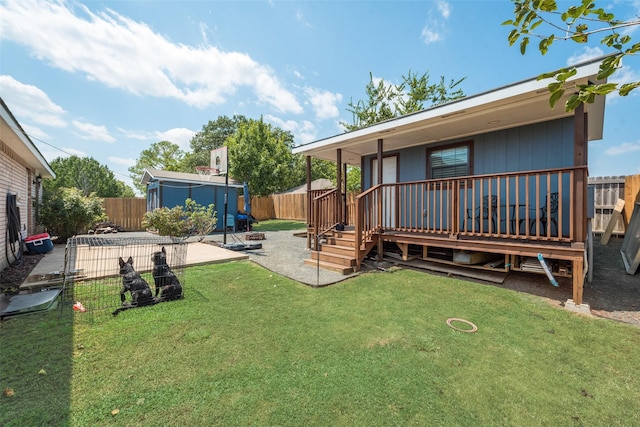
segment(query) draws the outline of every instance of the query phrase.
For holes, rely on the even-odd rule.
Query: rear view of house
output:
[[[3,197],[0,201],[0,228],[2,243],[0,247],[0,271],[13,261],[19,250],[19,244],[17,240],[37,233],[41,231],[36,224],[37,209],[42,196],[42,179],[55,179],[55,174],[39,151],[25,132],[2,99],[0,99],[0,187],[3,191]]]
[[[342,195],[344,184],[328,192],[309,192],[308,241],[314,241],[314,259],[327,264],[342,263],[357,270],[365,256],[375,247],[380,258],[385,244],[396,244],[405,259],[412,255],[424,259],[508,271],[512,269],[523,270],[539,254],[551,264],[554,274],[572,278],[574,302],[582,305],[587,215],[588,141],[602,139],[605,98],[601,97],[570,112],[564,111],[564,100],[583,83],[603,83],[597,79],[599,60],[578,65],[576,74],[565,86],[565,97],[552,109],[549,105],[548,81],[532,79],[414,113],[297,147],[294,152],[306,155],[309,168],[314,158],[338,162],[338,183],[345,183],[343,163],[361,166],[363,192],[357,198],[354,215],[347,215]],[[320,236],[350,218],[355,218],[350,244],[343,243],[342,256],[331,258],[329,247],[323,248],[313,236]]]

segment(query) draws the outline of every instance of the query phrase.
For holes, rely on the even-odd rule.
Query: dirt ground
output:
[[[585,283],[583,295],[583,302],[589,305],[593,315],[632,324],[640,328],[640,272],[630,276],[626,272],[620,251],[622,238],[612,237],[606,246],[601,245],[596,237],[594,242],[593,279],[592,283]],[[545,275],[511,272],[502,286],[507,288],[534,294],[547,299],[553,304],[563,306],[567,299],[572,299],[572,284],[571,279],[559,278],[560,287],[556,288],[550,284]]]

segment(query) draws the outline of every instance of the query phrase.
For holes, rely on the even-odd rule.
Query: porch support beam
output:
[[[347,165],[345,162],[343,165],[343,180],[342,203],[342,212],[343,223],[345,224],[349,224],[349,221],[347,209]]]
[[[573,193],[574,193],[574,211],[573,226],[575,231],[574,240],[577,244],[586,242],[587,220],[586,216],[587,208],[587,172],[586,168],[576,170]],[[588,161],[588,119],[583,102],[575,109],[574,126],[574,166],[586,166]],[[583,272],[584,264],[583,258],[575,258],[572,260],[573,292],[573,299],[576,305],[582,305],[583,293],[584,276]]]
[[[383,180],[383,139],[377,139],[377,184],[381,184]],[[382,198],[381,195],[378,199],[378,219],[379,233],[382,234],[382,216],[383,212],[382,207]],[[384,244],[383,240],[380,236],[377,243],[377,258],[379,262],[383,262],[383,256]]]
[[[342,181],[342,149],[338,148],[336,151],[336,159],[337,163],[336,168],[337,198],[337,202],[340,204],[336,208],[335,216],[336,214],[335,223],[344,223],[343,214]]]
[[[587,173],[585,169],[578,169],[576,173],[574,184],[574,193],[575,197],[574,212],[575,242],[586,242],[587,183]],[[587,117],[584,111],[584,104],[580,104],[575,110],[574,127],[574,166],[587,166],[587,124]]]
[[[312,210],[311,182],[312,159],[311,156],[306,156],[306,178],[307,200],[307,249],[311,249],[311,233],[308,231],[311,226]]]

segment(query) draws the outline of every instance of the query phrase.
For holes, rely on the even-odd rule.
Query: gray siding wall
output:
[[[474,153],[474,174],[478,175],[483,174],[524,171],[573,166],[574,128],[574,120],[572,116],[568,118],[488,133],[461,139],[457,139],[430,145],[430,147],[437,147],[465,141],[472,140]],[[399,182],[422,180],[426,179],[426,146],[420,146],[394,152],[385,152],[384,155],[398,154]],[[363,174],[364,180],[364,190],[371,187],[371,159],[377,157],[373,155],[365,157]]]

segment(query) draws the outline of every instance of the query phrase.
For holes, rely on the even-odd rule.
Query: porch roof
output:
[[[605,83],[596,79],[602,57],[576,65],[577,74],[565,83],[565,96],[558,101],[554,109],[550,109],[548,85],[553,80],[547,79],[538,81],[536,77],[476,95],[470,96],[431,108],[382,122],[360,129],[297,146],[292,152],[336,162],[336,149],[342,149],[342,162],[360,166],[361,156],[377,154],[377,139],[383,139],[383,150],[387,152],[415,146],[459,139],[485,133],[572,116],[574,112],[565,112],[564,102],[578,85],[589,83]],[[588,140],[602,139],[605,101],[605,96],[598,96],[593,104],[585,104],[585,112],[589,112],[588,129]]]

